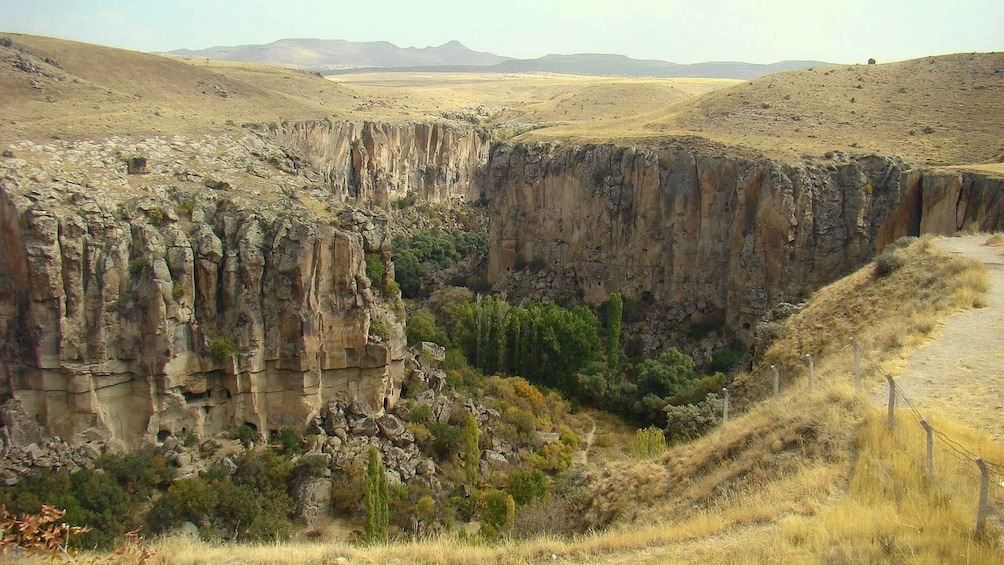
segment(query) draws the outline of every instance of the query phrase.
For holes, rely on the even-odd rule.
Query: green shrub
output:
[[[672,396],[665,399],[665,404],[678,405],[693,404],[697,404],[703,401],[708,394],[719,392],[725,387],[726,379],[724,375],[720,373],[703,377],[692,381],[685,387]]]
[[[378,317],[373,317],[370,322],[368,333],[371,336],[379,337],[384,340],[388,339],[389,334],[384,320]]]
[[[485,493],[481,515],[481,521],[480,534],[482,538],[492,541],[497,539],[512,525],[515,514],[515,503],[513,497],[504,491],[494,490]]]
[[[697,404],[690,404],[679,406],[667,405],[664,409],[666,416],[666,433],[671,440],[676,441],[692,440],[702,435],[721,422],[724,400],[718,395],[713,393],[707,395],[704,401]]]
[[[365,265],[366,275],[373,287],[382,291],[384,288],[384,279],[386,272],[386,268],[382,259],[378,254],[367,254],[365,260]]]
[[[198,477],[180,480],[171,485],[164,497],[169,500],[171,504],[184,519],[197,524],[203,521],[215,508],[219,499],[218,491],[202,479]]]
[[[458,452],[460,445],[460,440],[461,428],[447,423],[442,423],[437,422],[428,424],[428,428],[434,439],[428,445],[429,455],[433,456],[437,461],[442,462]]]
[[[212,357],[217,360],[223,360],[232,357],[236,351],[236,344],[234,338],[229,336],[217,336],[210,339],[209,344],[209,350]]]
[[[741,349],[728,347],[719,350],[714,355],[711,362],[710,368],[712,372],[728,373],[744,358],[745,352]]]
[[[287,454],[293,454],[299,452],[302,442],[302,437],[295,429],[284,427],[279,430],[274,439],[276,440],[282,453]]]
[[[433,342],[439,344],[447,344],[447,337],[445,331],[437,326],[435,316],[428,310],[422,308],[409,317],[406,324],[406,331],[409,345],[414,345],[421,342]]]
[[[464,467],[465,475],[468,485],[475,486],[478,476],[480,457],[480,450],[479,443],[481,434],[476,419],[473,415],[468,414],[461,430],[461,439],[463,444],[464,454]]]
[[[165,217],[164,211],[159,207],[155,207],[148,210],[147,214],[150,219],[151,223],[156,226],[160,226],[164,223]]]
[[[173,284],[172,295],[176,300],[181,298],[185,296],[187,292],[187,290],[185,286],[181,284]]]
[[[548,487],[546,475],[540,470],[522,470],[512,473],[508,478],[508,483],[506,489],[517,505],[524,506],[536,500],[545,499],[548,495]]]
[[[396,208],[402,210],[406,209],[414,205],[417,201],[417,195],[412,192],[408,192],[406,196],[396,199],[392,201],[392,205]]]
[[[418,404],[412,408],[408,416],[407,421],[415,423],[426,424],[432,420],[432,412],[431,407],[425,404]]]
[[[251,426],[245,423],[238,427],[229,434],[232,439],[236,440],[244,446],[249,446],[258,440],[259,436],[258,432]]]
[[[629,451],[631,456],[636,458],[647,459],[658,457],[664,453],[667,447],[663,430],[653,427],[637,430],[636,434]]]
[[[165,488],[171,484],[176,475],[176,469],[172,466],[152,446],[131,453],[123,454],[105,454],[95,461],[95,467],[103,470],[120,484],[126,492],[143,496],[149,496],[159,488]]]
[[[188,430],[184,430],[175,434],[176,439],[182,443],[186,447],[194,447],[198,442],[198,436],[194,433]]]

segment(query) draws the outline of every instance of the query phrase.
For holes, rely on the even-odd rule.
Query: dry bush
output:
[[[991,246],[998,247],[1004,246],[1004,233],[994,233],[985,241],[985,245]]]

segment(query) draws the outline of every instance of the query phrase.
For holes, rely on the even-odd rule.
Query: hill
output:
[[[3,34],[10,46],[0,46],[0,89],[4,94],[4,123],[0,140],[50,138],[76,139],[111,135],[197,133],[226,128],[226,123],[257,122],[285,119],[315,119],[336,110],[357,104],[351,92],[318,76],[298,70],[247,64],[235,69],[231,64],[202,65],[190,64],[177,59],[63,40],[15,34]]]
[[[815,67],[772,74],[742,83],[725,79],[592,77],[569,75],[492,73],[380,73],[341,75],[325,80],[316,74],[271,65],[171,58],[48,38],[7,34],[12,46],[0,46],[0,88],[4,93],[5,121],[0,140],[59,136],[65,139],[128,134],[199,133],[251,122],[330,118],[389,122],[458,120],[472,122],[523,141],[542,140],[660,144],[679,138],[698,139],[786,161],[839,159],[842,154],[876,153],[897,156],[916,164],[969,167],[1004,172],[1004,53],[946,55],[888,64]]]
[[[402,48],[386,41],[374,42],[358,42],[304,38],[289,38],[262,45],[219,46],[198,50],[182,49],[171,51],[167,54],[193,58],[207,58],[217,60],[283,65],[316,70],[326,70],[350,67],[394,67],[456,65],[489,66],[507,60],[507,58],[489,53],[473,51],[455,40],[440,46],[419,48],[412,47]]]
[[[914,163],[941,166],[964,165],[998,165],[1004,157],[1004,53],[975,53],[932,57],[888,64],[815,67],[770,75],[632,117],[591,124],[566,125],[534,131],[521,139],[647,140],[651,142],[676,136],[698,136],[730,146],[752,147],[774,158],[790,160],[817,159],[840,152],[894,154]]]

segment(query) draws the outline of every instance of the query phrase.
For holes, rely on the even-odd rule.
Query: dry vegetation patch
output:
[[[817,360],[816,375],[820,380],[845,379],[853,372],[853,350],[849,345],[852,338],[856,339],[867,356],[881,363],[899,359],[930,338],[940,320],[962,309],[985,306],[985,294],[988,288],[987,269],[983,264],[973,260],[945,255],[934,249],[931,237],[925,237],[914,241],[904,240],[887,248],[874,262],[818,291],[804,309],[787,321],[783,334],[768,347],[751,374],[740,377],[737,383],[738,395],[745,399],[763,398],[769,391],[772,381],[771,364],[777,367],[783,385],[806,374],[805,354],[810,354]],[[875,376],[875,368],[865,364],[864,371]]]

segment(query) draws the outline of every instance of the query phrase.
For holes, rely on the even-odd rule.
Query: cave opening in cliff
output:
[[[212,398],[212,394],[211,390],[207,390],[201,393],[196,393],[189,391],[183,391],[182,395],[185,398],[186,404],[191,404],[199,402],[204,402],[209,400]]]
[[[166,439],[172,435],[170,431],[166,430],[160,430],[157,434],[157,441],[162,444]]]

